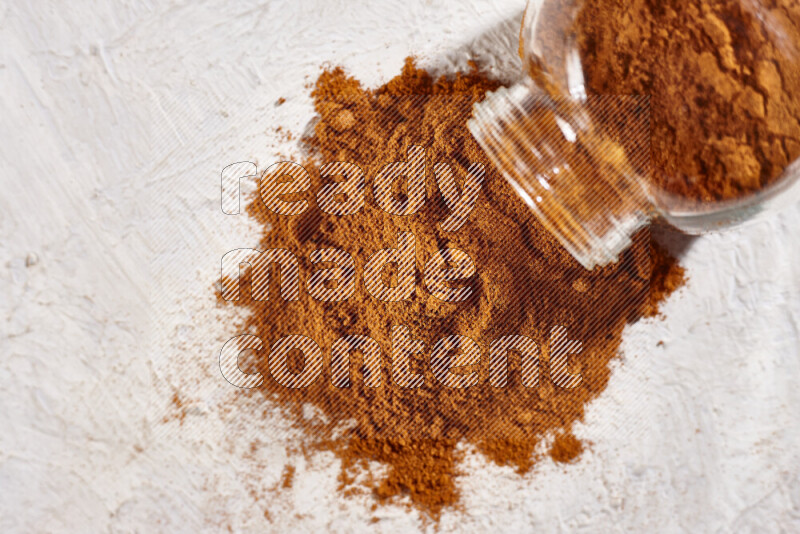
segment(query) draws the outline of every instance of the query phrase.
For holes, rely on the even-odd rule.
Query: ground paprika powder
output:
[[[440,193],[429,184],[427,204],[410,217],[392,217],[368,201],[357,214],[334,217],[314,208],[294,218],[275,215],[255,198],[248,210],[264,227],[259,249],[286,248],[298,256],[302,273],[314,271],[309,254],[320,247],[341,247],[353,252],[357,262],[367,261],[363,255],[385,247],[401,229],[416,233],[418,270],[423,271],[425,258],[443,246],[453,245],[469,253],[476,265],[473,296],[464,303],[448,304],[421,290],[405,302],[380,302],[361,287],[345,302],[321,302],[302,292],[298,301],[253,300],[245,289],[236,304],[248,311],[241,330],[257,334],[268,347],[285,334],[304,334],[326,347],[344,333],[367,333],[380,343],[384,364],[391,349],[388,334],[391,324],[406,324],[428,347],[445,333],[469,336],[481,343],[499,333],[516,332],[543,341],[542,363],[547,366],[546,337],[553,324],[565,325],[584,347],[573,363],[584,379],[580,387],[565,390],[544,379],[538,388],[519,388],[519,363],[511,362],[509,392],[501,392],[484,382],[465,390],[448,389],[429,379],[420,389],[408,390],[392,386],[387,370],[378,389],[364,386],[364,368],[355,364],[350,388],[333,387],[327,374],[305,389],[289,391],[269,379],[259,391],[242,392],[281,406],[289,418],[302,428],[310,445],[335,452],[342,462],[340,481],[343,492],[371,491],[380,503],[407,494],[412,504],[434,518],[458,500],[458,442],[466,442],[497,463],[511,464],[524,473],[537,461],[536,446],[555,436],[549,457],[562,463],[575,460],[583,446],[571,433],[572,425],[583,418],[585,405],[603,391],[610,377],[609,363],[616,357],[625,325],[656,313],[659,303],[685,280],[683,269],[642,231],[619,263],[588,272],[541,226],[505,180],[497,172],[464,126],[473,104],[499,85],[473,66],[470,72],[435,78],[408,59],[401,74],[376,89],[367,89],[339,68],[326,69],[319,77],[311,93],[318,116],[313,132],[302,140],[315,192],[324,184],[317,169],[325,161],[349,161],[359,163],[369,180],[380,166],[403,157],[411,143],[425,146],[430,161],[454,161],[459,177],[473,161],[486,164],[486,178],[474,212],[460,230],[446,233],[439,224],[446,210]],[[382,477],[356,477],[373,460],[387,467]],[[248,362],[268,377],[268,350]],[[309,405],[320,415],[317,419],[306,417]],[[401,185],[396,195],[406,195]],[[313,205],[313,194],[304,197]]]

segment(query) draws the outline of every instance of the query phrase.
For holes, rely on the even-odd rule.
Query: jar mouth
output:
[[[581,246],[576,244],[570,235],[557,226],[548,225],[544,214],[521,185],[508,175],[503,175],[525,203],[545,225],[549,232],[554,235],[569,253],[587,270],[592,270],[596,267],[603,267],[611,263],[616,263],[621,255],[632,243],[632,236],[639,230],[649,224],[649,218],[640,212],[631,214],[622,220],[616,219],[612,222],[613,227],[603,236],[590,234],[590,246]]]
[[[647,224],[652,210],[644,188],[623,147],[596,132],[591,115],[587,110],[587,102],[569,98],[554,98],[532,86],[519,84],[488,93],[483,101],[473,105],[473,117],[467,123],[468,128],[494,165],[538,219],[585,268],[590,269],[617,261],[620,253],[630,246],[632,234]]]

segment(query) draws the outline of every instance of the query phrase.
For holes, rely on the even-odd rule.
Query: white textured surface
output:
[[[327,530],[342,531],[404,531],[426,528],[415,513],[399,506],[370,511],[368,497],[344,499],[336,492],[337,465],[329,455],[287,456],[288,439],[278,417],[253,418],[240,403],[226,412],[230,387],[219,377],[216,358],[222,342],[235,333],[223,325],[210,291],[221,255],[231,248],[254,245],[257,236],[244,218],[224,217],[219,210],[219,171],[229,163],[250,158],[264,168],[285,147],[270,146],[271,129],[281,124],[298,133],[310,116],[306,85],[325,61],[341,64],[370,85],[397,73],[407,53],[421,53],[429,66],[464,65],[467,49],[493,51],[513,67],[513,58],[497,51],[515,45],[513,17],[519,16],[523,2],[425,1],[205,2],[98,1],[43,2],[18,1],[1,5],[0,115],[2,187],[0,202],[0,340],[0,530],[4,532],[153,532]],[[683,258],[692,282],[664,307],[665,320],[643,322],[631,329],[608,390],[591,407],[578,436],[594,443],[578,464],[562,468],[545,461],[524,478],[471,454],[462,484],[465,514],[445,513],[441,530],[645,531],[800,531],[800,251],[800,208],[733,233],[694,240]],[[291,490],[274,490],[287,459],[298,468]],[[169,401],[174,392],[189,406],[182,425]]]

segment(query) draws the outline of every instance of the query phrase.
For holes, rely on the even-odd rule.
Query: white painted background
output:
[[[370,86],[398,73],[404,57],[415,52],[426,66],[445,71],[463,65],[471,52],[504,76],[515,71],[516,23],[523,7],[522,1],[434,1],[176,2],[88,0],[65,2],[0,2],[0,266],[0,532],[77,532],[356,531],[410,531],[429,528],[401,504],[369,511],[370,497],[342,498],[336,491],[337,463],[330,455],[290,455],[291,433],[274,413],[255,417],[218,374],[218,349],[235,331],[228,311],[216,308],[211,290],[223,252],[256,244],[256,229],[242,217],[225,217],[219,210],[219,171],[230,162],[250,159],[262,168],[294,149],[271,131],[279,125],[299,134],[312,115],[306,85],[315,79],[323,62],[341,64]],[[667,319],[642,322],[629,330],[609,388],[591,407],[577,434],[592,444],[579,463],[564,468],[545,461],[523,478],[470,452],[462,486],[464,513],[446,512],[440,531],[612,531],[800,532],[800,207],[767,222],[692,242],[683,257],[692,281],[663,308]],[[274,490],[286,461],[298,467],[292,490]],[[189,406],[182,425],[169,401],[174,392]]]

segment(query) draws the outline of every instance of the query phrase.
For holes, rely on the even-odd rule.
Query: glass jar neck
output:
[[[641,106],[626,100],[640,97],[594,96],[584,99],[554,98],[529,85],[522,83],[489,94],[473,107],[473,118],[468,121],[468,128],[491,160],[541,222],[585,268],[590,269],[616,261],[620,253],[630,246],[632,234],[647,224],[653,209],[641,177],[649,171],[649,113],[644,113]],[[605,135],[597,123],[622,121],[632,126],[614,136]]]

